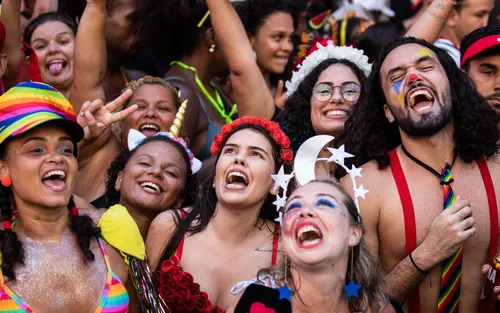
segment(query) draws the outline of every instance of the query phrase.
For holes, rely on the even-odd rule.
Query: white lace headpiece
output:
[[[299,70],[293,72],[291,80],[286,82],[287,93],[287,97],[293,94],[298,88],[300,84],[312,71],[312,70],[322,62],[328,59],[334,58],[339,59],[345,59],[350,61],[360,68],[367,77],[370,74],[372,66],[369,62],[368,56],[364,55],[362,50],[347,46],[335,46],[330,42],[326,47],[321,45],[320,43],[317,43],[318,50],[315,51],[305,58],[302,63],[298,67]]]

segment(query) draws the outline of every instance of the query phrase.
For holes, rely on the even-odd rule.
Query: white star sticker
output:
[[[361,173],[362,169],[363,168],[356,168],[353,164],[351,170],[348,170],[348,172],[353,179],[357,177],[362,177]]]
[[[354,187],[355,197],[356,198],[360,197],[364,199],[365,199],[365,194],[369,192],[369,190],[365,190],[362,184],[361,184],[359,188],[358,187]]]
[[[277,210],[278,212],[282,206],[283,208],[286,203],[287,198],[286,196],[282,197],[281,198],[279,194],[276,197],[276,201],[273,202],[273,205],[275,205]]]
[[[342,165],[344,165],[344,159],[353,157],[355,156],[346,152],[345,151],[345,147],[343,144],[341,147],[337,149],[335,148],[326,148],[331,152],[332,156],[328,159],[328,162],[337,162],[341,164]]]
[[[285,174],[284,172],[284,168],[282,165],[278,173],[278,174],[271,175],[272,179],[276,182],[277,185],[283,189],[286,189],[290,180],[294,177],[293,173],[289,174]]]

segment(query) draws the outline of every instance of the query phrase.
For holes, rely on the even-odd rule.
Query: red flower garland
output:
[[[288,137],[281,129],[278,123],[267,120],[269,119],[250,116],[235,119],[232,123],[223,125],[220,133],[215,136],[210,151],[213,156],[218,155],[222,149],[222,145],[234,128],[238,127],[244,124],[250,124],[259,126],[266,130],[273,139],[280,147],[280,156],[283,163],[289,164],[293,159],[293,153],[290,147],[290,141]]]
[[[171,312],[200,313],[224,313],[224,311],[212,304],[208,297],[207,293],[200,291],[200,285],[194,281],[193,276],[189,273],[183,271],[180,266],[169,260],[165,260],[161,266],[161,271],[157,281],[157,287],[160,295],[167,305]]]

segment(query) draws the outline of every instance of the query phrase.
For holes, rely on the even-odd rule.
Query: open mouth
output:
[[[347,113],[346,111],[342,110],[335,109],[333,110],[329,110],[324,113],[325,116],[329,118],[346,118],[348,114]]]
[[[65,183],[66,179],[66,172],[62,170],[54,170],[47,172],[42,178],[42,183],[47,187],[52,190],[64,190],[66,185]]]
[[[47,63],[47,67],[49,71],[50,71],[52,75],[59,75],[67,65],[67,62],[63,60],[54,60]]]
[[[244,173],[237,171],[230,171],[226,178],[226,187],[232,189],[243,189],[247,187],[248,185],[248,178]]]
[[[308,224],[303,224],[297,228],[296,233],[296,238],[299,243],[301,247],[309,248],[314,247],[320,244],[323,238],[322,233],[318,227],[310,223],[306,223]]]
[[[159,132],[160,131],[160,127],[158,125],[151,123],[145,123],[140,126],[139,131],[141,132],[148,137],[153,135]]]
[[[408,94],[408,101],[410,108],[417,112],[421,112],[426,110],[430,108],[433,104],[435,99],[434,94],[429,89],[425,88],[420,88],[410,91]]]
[[[139,184],[142,189],[150,193],[155,193],[157,194],[162,192],[162,189],[156,184],[152,182],[147,181]]]

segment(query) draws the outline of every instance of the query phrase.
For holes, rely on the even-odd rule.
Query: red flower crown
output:
[[[210,151],[213,156],[217,156],[220,152],[223,144],[227,138],[227,137],[233,130],[235,128],[245,124],[250,124],[262,127],[270,135],[280,148],[280,156],[283,163],[290,164],[293,159],[293,153],[290,147],[290,141],[288,137],[281,129],[278,123],[267,120],[269,119],[250,116],[235,119],[231,124],[225,124],[222,128],[221,133],[215,136]]]

